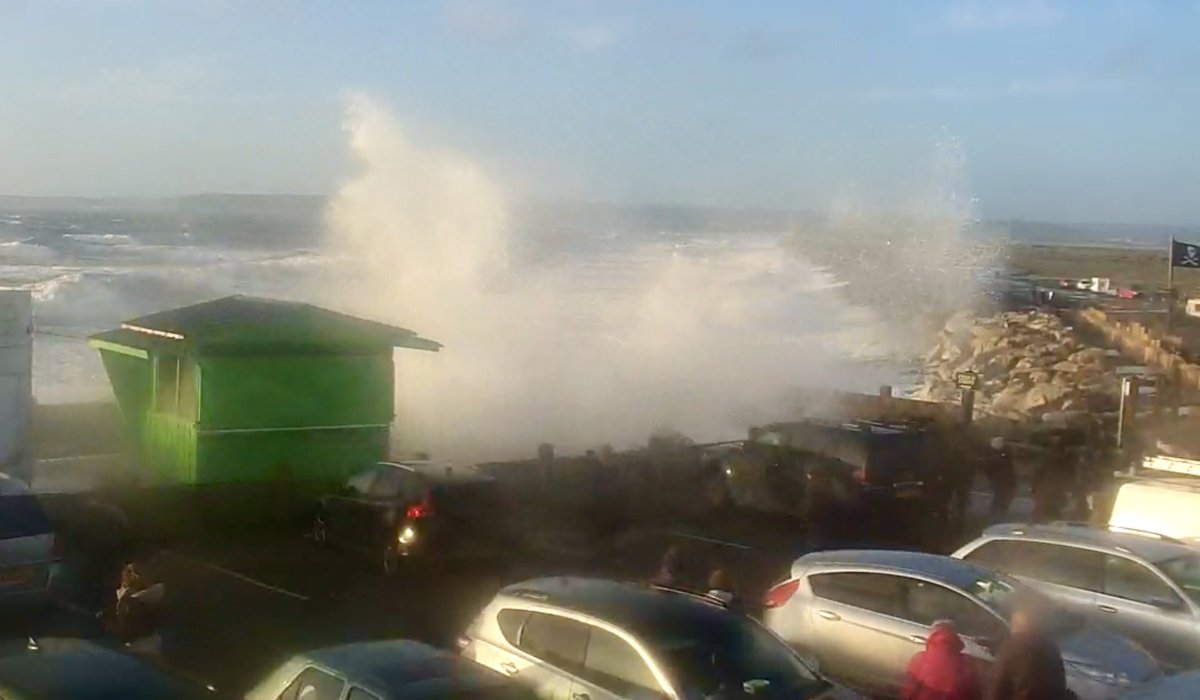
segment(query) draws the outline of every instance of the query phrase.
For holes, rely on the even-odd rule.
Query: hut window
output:
[[[156,392],[155,407],[158,412],[175,414],[177,410],[179,363],[178,357],[159,357],[156,362],[155,394]]]

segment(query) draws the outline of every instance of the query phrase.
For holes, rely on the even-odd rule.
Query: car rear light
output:
[[[62,539],[55,534],[51,533],[51,555],[53,560],[57,561],[62,559],[64,551]]]
[[[406,511],[406,518],[409,520],[419,520],[423,518],[431,517],[434,513],[434,507],[431,493],[427,492],[421,502],[409,506]]]
[[[781,607],[786,604],[797,591],[800,583],[798,579],[792,579],[778,584],[770,589],[764,596],[763,603],[764,607],[769,609]]]
[[[857,468],[852,473],[852,477],[856,482],[861,483],[865,483],[867,480],[866,468]]]

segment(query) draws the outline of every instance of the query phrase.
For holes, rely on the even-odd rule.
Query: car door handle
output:
[[[1098,610],[1105,613],[1114,614],[1118,613],[1118,609],[1112,606],[1101,604],[1097,606]]]
[[[580,693],[572,693],[572,700],[591,700],[589,694],[585,692]]]
[[[826,620],[833,621],[838,621],[842,618],[839,615],[831,611],[825,610],[820,610],[817,614],[822,618]]]
[[[515,675],[518,670],[517,666],[511,662],[504,662],[500,664],[502,670],[508,675]]]
[[[908,640],[916,644],[924,644],[927,642],[927,638],[923,636],[919,635],[909,635]]]

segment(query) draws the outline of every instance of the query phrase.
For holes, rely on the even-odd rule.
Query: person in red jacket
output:
[[[979,700],[982,694],[981,683],[971,660],[962,653],[964,645],[951,621],[939,621],[934,624],[927,638],[925,651],[915,654],[908,664],[905,684],[900,700]]]

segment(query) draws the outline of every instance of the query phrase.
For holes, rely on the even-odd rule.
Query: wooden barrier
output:
[[[955,424],[961,422],[962,408],[956,403],[941,403],[882,395],[863,394],[837,391],[821,392],[804,392],[799,405],[801,415],[851,419],[881,420],[885,421],[926,420],[944,424]]]
[[[1168,379],[1184,387],[1200,389],[1200,365],[1187,362],[1180,353],[1183,343],[1182,338],[1175,336],[1161,336],[1153,332],[1140,323],[1117,320],[1098,308],[1088,308],[1074,314],[1076,319],[1090,327],[1132,360],[1161,370]]]

